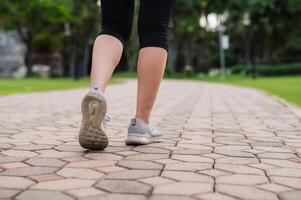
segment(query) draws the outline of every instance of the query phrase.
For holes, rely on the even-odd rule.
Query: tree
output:
[[[92,46],[96,37],[100,32],[100,23],[101,25],[100,16],[100,8],[96,0],[80,0],[82,1],[74,0],[68,0],[68,7],[70,10],[71,20],[67,21],[70,30],[68,35],[64,41],[65,48],[63,50],[64,58],[65,56],[69,72],[69,75],[78,78],[87,75],[88,67],[90,63],[91,57],[91,53]]]
[[[76,65],[87,65],[89,58],[88,52],[92,43],[91,38],[95,37],[99,31],[99,7],[97,4],[97,0],[84,0],[80,1],[72,0],[2,0],[0,3],[0,24],[3,29],[16,29],[27,48],[25,63],[28,68],[28,74],[31,75],[31,65],[30,60],[34,51],[40,52],[43,51],[57,51],[62,52],[67,59],[65,63]]]
[[[244,62],[249,63],[249,51],[247,47],[250,43],[247,32],[252,32],[254,39],[253,45],[255,52],[254,56],[258,63],[281,63],[289,61],[286,57],[289,52],[294,49],[300,53],[300,40],[298,43],[298,37],[296,35],[300,34],[300,19],[301,7],[299,3],[295,0],[281,1],[283,0],[265,0],[267,1],[256,0],[242,1],[233,0],[229,1],[226,9],[229,10],[229,18],[227,21],[227,26],[231,35],[233,36],[232,45],[232,53],[239,57],[242,53],[246,53]],[[243,16],[247,13],[249,14],[251,23],[249,27],[243,25]],[[245,49],[240,45],[241,41],[245,41]]]
[[[171,23],[171,31],[169,55],[169,71],[174,72],[182,71],[184,66],[191,65],[196,72],[207,72],[210,68],[219,66],[218,39],[216,31],[200,26],[200,18],[204,18],[207,23],[209,14],[228,15],[225,24],[227,29],[226,33],[230,35],[230,48],[226,54],[228,66],[243,63],[249,63],[253,60],[259,63],[278,63],[300,61],[301,49],[301,25],[300,21],[301,5],[297,0],[250,0],[246,1],[236,0],[218,1],[214,0],[177,0],[173,12]],[[58,51],[62,53],[66,65],[65,72],[78,77],[86,74],[90,58],[90,54],[94,39],[100,31],[100,8],[97,4],[98,0],[0,0],[0,27],[7,29],[16,29],[27,47],[26,62],[30,74],[30,59],[34,51]],[[137,35],[133,34],[126,49],[125,54],[131,66],[135,63],[137,51]],[[246,14],[250,17],[251,24],[247,26],[243,24]],[[137,18],[137,9],[134,16]]]
[[[41,48],[40,44],[43,46],[43,50],[60,50],[61,44],[60,40],[63,36],[64,30],[64,26],[66,21],[71,20],[70,12],[67,6],[58,0],[29,0],[31,1],[23,0],[2,0],[0,8],[0,23],[3,28],[8,29],[16,29],[27,48],[27,51],[25,59],[25,63],[28,68],[28,74],[31,74],[31,66],[30,61],[32,54],[34,50],[34,44],[38,44],[38,49]],[[42,41],[46,42],[44,46],[40,43],[43,43]]]

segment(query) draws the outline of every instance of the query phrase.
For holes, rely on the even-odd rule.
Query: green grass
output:
[[[47,91],[56,90],[71,89],[75,88],[88,87],[89,85],[89,80],[88,78],[84,78],[79,80],[74,80],[70,78],[65,78],[45,79],[33,77],[32,78],[16,79],[4,78],[0,79],[0,95],[12,94],[17,93],[25,93],[30,92]],[[113,80],[109,83],[116,83],[120,81],[116,79],[111,79]]]
[[[247,77],[235,76],[231,76],[225,79],[225,81],[220,81],[222,80],[216,78],[211,80],[207,78],[203,80],[206,80],[204,81],[222,82],[241,86],[246,87],[251,87],[263,90],[272,95],[275,95],[284,99],[292,103],[301,107],[301,76],[267,77],[260,77],[254,80],[251,79]]]

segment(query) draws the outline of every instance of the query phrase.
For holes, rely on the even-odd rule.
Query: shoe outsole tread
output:
[[[105,98],[101,95],[87,94],[84,98],[82,102],[82,106],[81,108],[83,117],[78,139],[81,146],[86,149],[95,150],[102,150],[108,146],[108,138],[105,132],[106,131],[102,129],[101,124],[102,120],[104,120],[106,114],[107,108],[107,106]]]

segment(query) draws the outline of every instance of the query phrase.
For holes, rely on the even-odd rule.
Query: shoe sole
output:
[[[107,110],[107,106],[105,98],[102,96],[95,96],[91,94],[87,94],[84,98],[82,102],[82,107],[81,105],[83,119],[82,120],[82,124],[79,133],[79,143],[82,147],[86,149],[97,150],[102,150],[108,146],[108,138],[106,134],[102,129],[101,127],[101,123],[105,116]]]

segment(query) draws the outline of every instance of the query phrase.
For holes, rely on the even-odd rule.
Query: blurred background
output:
[[[195,79],[202,80],[235,83],[262,88],[267,87],[267,83],[279,86],[273,89],[276,93],[283,84],[288,87],[283,89],[283,96],[290,96],[301,92],[301,22],[301,0],[227,0],[223,1],[209,0],[176,0],[171,22],[171,32],[169,40],[169,57],[166,72],[166,77]],[[81,86],[87,83],[87,77],[90,73],[91,59],[91,53],[94,41],[101,29],[101,15],[100,10],[101,4],[99,0],[0,0],[0,86],[1,94],[35,90],[34,85],[43,78],[58,78],[63,83],[58,84],[52,88],[64,88]],[[136,25],[139,1],[136,1],[135,21],[131,38],[125,50],[117,70],[117,76],[124,77],[130,77],[135,76],[138,42]],[[22,78],[26,83],[18,81],[21,86],[27,85],[27,89],[18,89],[17,82],[11,82],[12,78]],[[301,104],[301,96],[297,97],[283,97],[294,103]],[[78,79],[77,83],[67,81]],[[287,94],[287,88],[291,88],[291,92]],[[55,83],[46,82],[48,86]],[[251,80],[258,78],[257,82]]]

